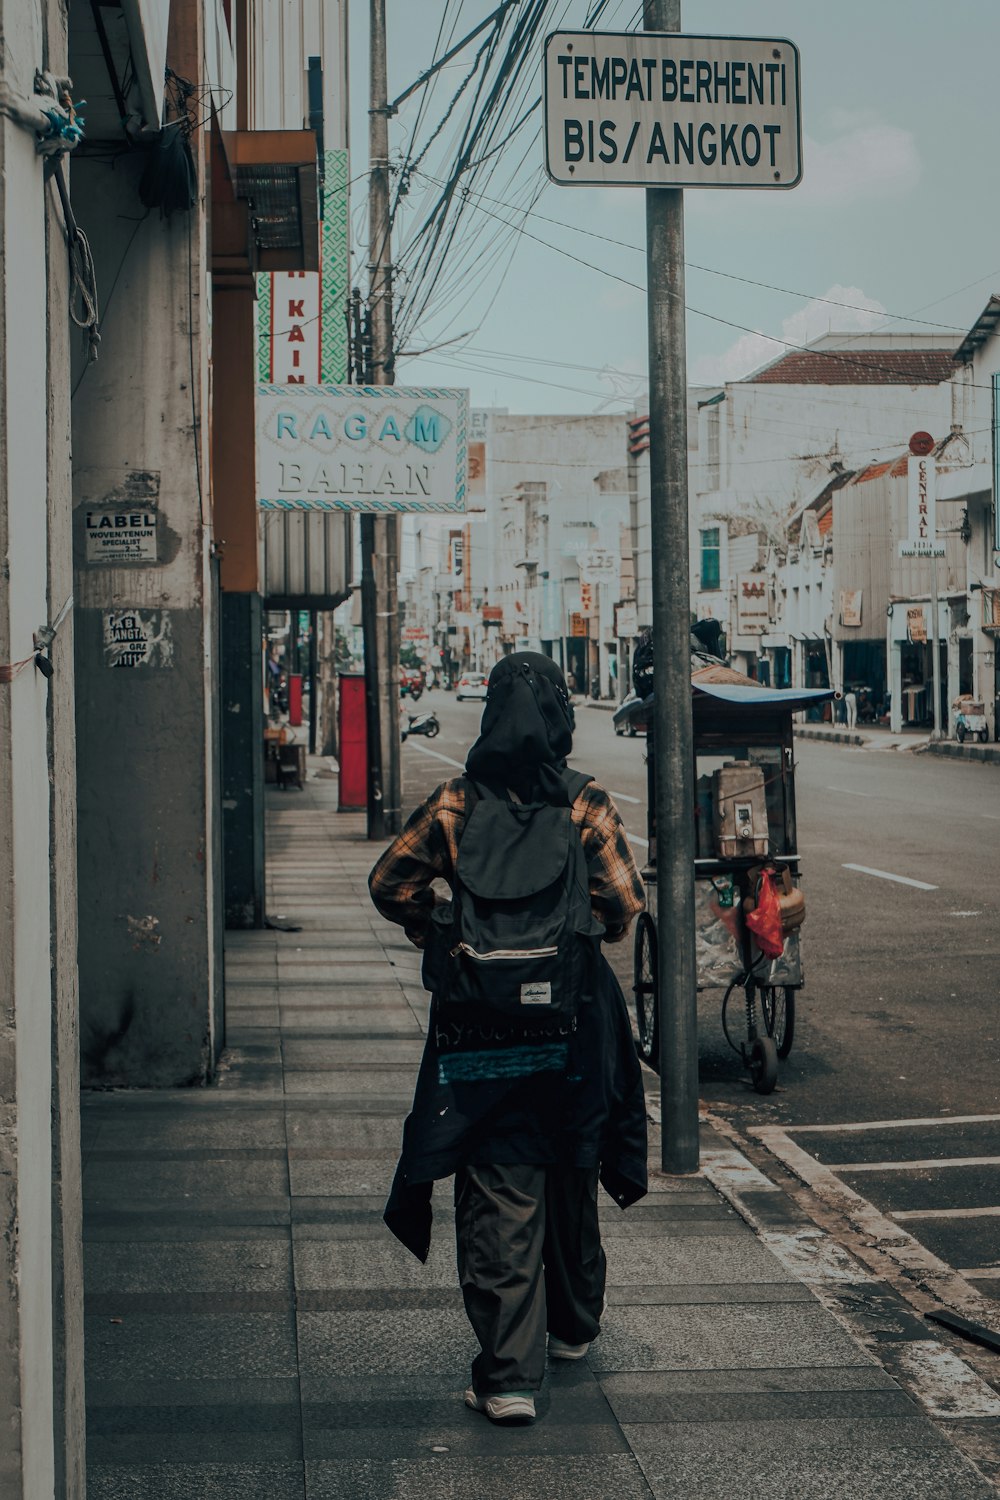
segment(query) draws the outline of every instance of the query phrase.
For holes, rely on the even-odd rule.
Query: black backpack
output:
[[[592,915],[586,859],[579,833],[571,818],[571,803],[591,778],[580,773],[564,772],[570,805],[524,804],[496,794],[466,779],[466,816],[459,840],[452,901],[435,907],[425,948],[423,980],[435,999],[438,1043],[502,1039],[519,1032],[567,1035],[575,1030],[578,1006],[592,994],[601,928]]]

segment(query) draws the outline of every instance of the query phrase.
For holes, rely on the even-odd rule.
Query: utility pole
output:
[[[694,894],[694,765],[690,660],[686,354],[683,190],[675,188],[646,189],[648,331],[654,676],[655,842],[660,941],[658,945],[658,1021],[662,1132],[661,1165],[668,1174],[694,1173],[699,1167],[698,1076]],[[644,0],[644,26],[647,31],[680,31],[681,0]]]
[[[400,660],[397,591],[399,544],[399,519],[363,515],[361,519],[362,600],[369,764],[367,830],[369,839],[379,839],[400,831],[401,810],[398,665]],[[367,383],[382,386],[394,384],[391,238],[389,202],[387,66],[385,0],[370,0],[369,217],[369,304],[370,360]]]

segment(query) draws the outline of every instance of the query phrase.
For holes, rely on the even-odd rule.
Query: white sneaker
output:
[[[510,1424],[519,1424],[532,1422],[536,1416],[534,1398],[531,1392],[508,1392],[478,1396],[471,1386],[465,1393],[465,1403],[468,1407],[484,1413],[494,1422]]]
[[[578,1344],[570,1344],[550,1334],[548,1340],[548,1353],[551,1358],[566,1360],[578,1360],[585,1357],[591,1346],[590,1341]],[[601,1314],[602,1318],[606,1314],[608,1306],[607,1294],[604,1295]]]
[[[550,1335],[548,1341],[548,1353],[551,1358],[565,1360],[579,1360],[586,1356],[590,1347],[590,1341],[579,1344],[571,1344],[561,1340],[554,1336]]]

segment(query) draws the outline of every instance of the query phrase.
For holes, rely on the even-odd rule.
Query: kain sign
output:
[[[354,511],[381,514],[408,512],[461,512],[465,509],[468,463],[468,393],[464,390],[336,385],[258,386],[257,408],[258,504],[264,510]]]
[[[799,56],[795,45],[784,39],[738,38],[660,33],[559,32],[548,36],[545,49],[546,170],[560,184],[636,185],[646,187],[794,187],[802,176],[799,98]]]

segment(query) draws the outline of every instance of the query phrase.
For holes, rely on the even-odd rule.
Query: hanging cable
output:
[[[71,285],[69,303],[69,314],[73,324],[88,334],[88,363],[94,363],[98,359],[101,336],[99,329],[99,306],[96,270],[90,245],[86,235],[75,220],[61,161],[56,160],[51,168],[61,205],[69,258]]]

